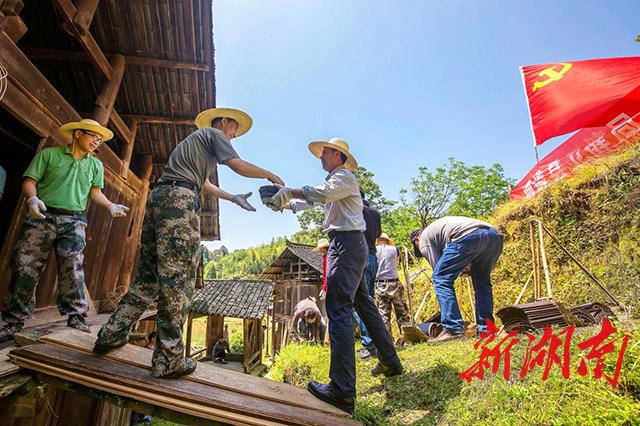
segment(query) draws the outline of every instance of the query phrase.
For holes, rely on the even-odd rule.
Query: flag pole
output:
[[[539,163],[539,158],[537,146],[534,132],[533,127],[531,112],[529,103],[529,99],[527,95],[527,91],[525,79],[524,74],[523,66],[520,66],[519,68],[521,76],[522,84],[524,92],[526,105],[527,105],[527,110],[529,115],[529,119],[532,135],[533,137],[534,153],[536,161],[536,164]]]

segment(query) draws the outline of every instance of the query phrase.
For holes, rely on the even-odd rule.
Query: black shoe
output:
[[[67,326],[81,331],[83,332],[90,333],[90,329],[83,315],[75,314],[73,315],[69,315]]]
[[[0,343],[4,343],[13,339],[13,335],[21,331],[24,324],[16,323],[10,324],[8,323],[0,329]]]
[[[336,407],[352,415],[354,414],[355,402],[355,398],[343,398],[337,395],[333,390],[329,384],[321,384],[312,380],[308,384],[307,388],[315,397]]]
[[[158,375],[154,375],[155,378],[171,379],[190,374],[195,370],[197,366],[197,362],[191,358],[185,358],[182,363],[182,364],[178,369]]]
[[[404,370],[402,364],[398,364],[393,366],[389,366],[380,361],[379,361],[377,365],[371,371],[372,376],[378,376],[382,374],[386,377],[391,377],[402,374]]]

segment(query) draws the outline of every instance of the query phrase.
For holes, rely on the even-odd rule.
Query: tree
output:
[[[504,170],[500,164],[495,164],[489,168],[478,166],[467,167],[465,179],[461,180],[454,200],[449,208],[448,214],[484,218],[501,202],[507,200],[510,188],[515,183],[513,179],[504,177]]]
[[[465,177],[465,164],[451,157],[445,165],[437,168],[432,172],[426,167],[419,167],[419,177],[411,179],[411,193],[405,189],[400,190],[400,198],[403,206],[412,210],[417,217],[422,228],[426,227],[431,221],[445,215],[449,208],[458,190],[458,186]]]
[[[489,168],[482,166],[469,166],[450,157],[446,164],[437,168],[432,172],[425,167],[419,167],[419,177],[411,179],[411,190],[401,189],[401,202],[403,207],[410,210],[418,219],[419,226],[423,228],[436,219],[446,215],[458,215],[476,217],[484,217],[500,202],[508,197],[508,192],[513,181],[505,177],[503,168],[499,164],[495,164]]]

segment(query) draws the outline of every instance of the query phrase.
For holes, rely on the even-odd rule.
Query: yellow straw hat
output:
[[[330,245],[329,239],[323,238],[319,240],[318,239],[317,246],[311,251],[320,251],[321,249],[328,248]]]
[[[238,123],[238,128],[236,134],[237,138],[249,131],[253,122],[250,116],[246,113],[237,109],[227,108],[210,108],[199,113],[195,120],[195,123],[198,128],[206,128],[211,127],[212,120],[216,118],[228,118],[232,119]]]
[[[376,240],[376,245],[382,244],[384,240],[385,241],[386,241],[388,245],[395,246],[395,244],[394,240],[389,237],[388,234],[384,233],[382,233]]]
[[[350,170],[354,170],[358,167],[358,163],[354,157],[350,152],[348,143],[343,139],[335,137],[327,141],[317,141],[311,142],[308,146],[309,151],[316,157],[320,159],[323,147],[328,147],[336,150],[346,155],[347,159],[345,163],[345,167]]]
[[[103,142],[113,139],[113,132],[107,128],[102,126],[96,121],[92,119],[83,119],[76,122],[70,122],[63,125],[58,129],[64,134],[72,139],[74,130],[85,130],[93,132],[100,135]]]

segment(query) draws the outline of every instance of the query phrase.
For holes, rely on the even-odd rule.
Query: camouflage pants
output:
[[[61,315],[86,314],[88,307],[84,292],[83,252],[85,245],[85,231],[88,219],[83,215],[64,215],[45,212],[46,220],[27,218],[22,226],[19,237],[16,242],[11,261],[11,276],[8,293],[2,313],[3,320],[10,324],[23,324],[31,315],[35,307],[35,289],[52,248],[54,247],[58,271],[57,294],[57,306]]]
[[[185,188],[164,185],[156,186],[150,194],[147,203],[141,238],[141,250],[136,278],[114,312],[99,332],[97,343],[115,346],[127,342],[132,325],[137,321],[151,303],[157,300],[158,309],[157,318],[158,339],[152,356],[152,375],[159,376],[175,371],[184,364],[184,347],[182,339],[182,330],[188,314],[195,283],[196,255],[200,240],[199,200],[195,193]]]
[[[410,318],[407,306],[404,299],[404,288],[401,282],[399,280],[391,282],[376,281],[376,293],[378,308],[383,319],[385,326],[390,333],[391,331],[390,325],[392,308],[395,310],[396,320],[402,333],[402,326],[410,324]]]

